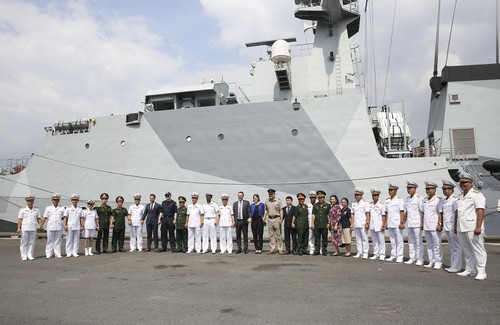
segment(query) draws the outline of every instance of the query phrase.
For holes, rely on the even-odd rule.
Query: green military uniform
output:
[[[183,206],[185,207],[178,207],[177,209],[176,224],[176,240],[177,252],[187,252],[188,232],[189,231],[185,228],[187,216],[187,207]]]
[[[102,238],[103,243],[102,246],[103,252],[107,252],[108,248],[109,240],[109,223],[110,217],[112,213],[112,209],[109,205],[104,206],[102,205],[96,208],[99,219],[99,229],[96,241],[96,252],[101,253],[101,248],[100,246]]]
[[[327,256],[328,232],[327,226],[328,224],[328,217],[329,211],[331,207],[329,203],[325,203],[321,204],[318,201],[313,207],[312,214],[316,215],[315,216],[314,224],[315,246],[314,255],[318,255],[320,251],[320,242],[322,247],[321,251],[323,255]]]
[[[308,247],[309,229],[308,212],[308,208],[307,204],[300,204],[296,206],[294,215],[295,221],[295,227],[297,231],[298,238],[297,247],[297,251],[299,255],[308,254]]]
[[[120,208],[118,207],[112,210],[112,215],[114,220],[114,224],[112,242],[112,252],[116,252],[118,246],[119,251],[123,253],[125,235],[126,221],[125,221],[128,215],[128,210],[122,207]]]

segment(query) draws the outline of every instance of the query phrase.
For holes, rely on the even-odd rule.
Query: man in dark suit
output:
[[[244,193],[240,191],[238,194],[238,201],[233,203],[233,208],[235,219],[237,220],[236,229],[236,234],[238,250],[237,249],[236,254],[242,253],[241,235],[243,232],[243,252],[248,255],[248,225],[251,220],[250,205],[249,201],[243,199],[244,197]]]
[[[162,206],[161,229],[161,233],[162,251],[167,251],[167,240],[170,244],[170,249],[172,253],[177,251],[176,250],[175,234],[174,215],[177,210],[177,206],[175,201],[171,199],[171,194],[172,193],[168,192],[164,195],[166,199],[162,202],[161,208]]]
[[[286,254],[288,255],[292,253],[295,255],[297,250],[297,240],[296,229],[292,227],[292,222],[293,216],[295,212],[295,206],[292,205],[293,199],[291,196],[286,196],[286,205],[283,209],[284,227],[285,244],[286,250]],[[290,236],[292,240],[292,246],[291,248],[290,241]]]
[[[154,243],[155,247],[153,251],[158,252],[158,227],[162,213],[161,206],[155,202],[155,198],[156,198],[155,194],[150,194],[150,204],[146,205],[144,213],[141,219],[142,224],[146,218],[147,238],[147,249],[144,251],[149,252],[151,249],[152,236],[154,238]]]

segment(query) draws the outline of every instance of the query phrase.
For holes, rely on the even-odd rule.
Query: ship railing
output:
[[[319,6],[321,5],[323,0],[301,0],[299,4],[297,5],[300,7],[306,7]]]
[[[359,12],[359,5],[358,0],[342,0],[342,4],[344,8],[349,10],[350,12],[357,13]]]
[[[474,166],[464,153],[460,151],[455,151],[454,157],[456,161],[463,171],[467,173],[471,174],[474,179],[474,185],[479,188],[490,188],[487,184],[482,178],[480,174],[476,169]]]
[[[442,155],[442,140],[439,138],[426,138],[421,140],[416,138],[409,141],[409,146],[411,149],[414,157],[433,157]]]
[[[20,172],[26,168],[31,158],[31,156],[24,156],[26,157],[18,158],[4,159],[0,159],[0,175],[16,174]]]

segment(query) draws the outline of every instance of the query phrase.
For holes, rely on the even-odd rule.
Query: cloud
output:
[[[0,124],[3,134],[15,134],[15,146],[7,148],[3,146],[0,158],[7,158],[23,155],[33,149],[33,138],[39,139],[44,126],[52,124],[57,120],[121,113],[139,110],[145,91],[165,81],[166,76],[177,73],[184,63],[182,57],[174,57],[159,50],[162,37],[148,30],[144,17],[115,15],[99,16],[88,7],[86,2],[69,1],[51,3],[44,7],[25,2],[13,1],[2,1],[0,13],[0,71],[0,109],[5,115]]]

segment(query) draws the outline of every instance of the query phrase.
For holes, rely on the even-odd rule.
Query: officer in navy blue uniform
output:
[[[167,242],[171,243],[170,244],[170,249],[171,253],[176,252],[175,231],[174,216],[177,210],[177,205],[175,201],[171,199],[171,194],[172,193],[168,192],[164,195],[166,199],[162,202],[161,209],[162,207],[161,228],[161,233],[162,251],[167,251]]]

